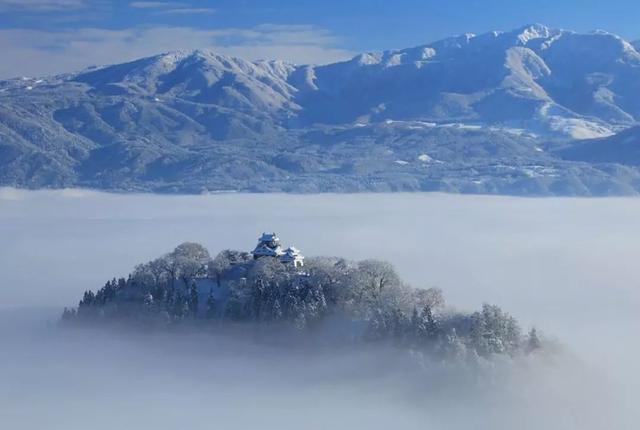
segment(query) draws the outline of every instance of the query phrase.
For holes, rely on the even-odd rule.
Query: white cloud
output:
[[[308,63],[325,63],[347,58],[352,54],[339,46],[339,39],[327,30],[309,25],[262,25],[246,29],[235,28],[204,30],[187,27],[153,27],[118,30],[87,28],[65,31],[50,31],[19,29],[0,29],[0,49],[3,53],[3,60],[0,64],[0,79],[18,76],[38,76],[78,70],[89,66],[122,62],[173,50],[188,49],[211,49],[221,53],[251,59],[281,59],[301,64]]]
[[[86,0],[0,0],[0,10],[16,10],[42,12],[84,8],[86,5]]]
[[[181,15],[204,14],[212,14],[216,12],[216,10],[212,8],[177,8],[173,9],[168,9],[159,13],[168,14]]]
[[[187,6],[185,3],[175,2],[150,1],[135,1],[129,3],[129,6],[133,8],[144,9],[152,9],[171,8],[175,8]]]

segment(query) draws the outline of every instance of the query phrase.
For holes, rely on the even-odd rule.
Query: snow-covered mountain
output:
[[[590,139],[574,143],[565,148],[561,148],[558,152],[564,158],[568,160],[581,161],[592,163],[610,163],[628,166],[640,166],[640,126],[636,126],[623,131],[616,135],[609,137],[597,139]]]
[[[630,192],[636,189],[628,182],[637,175],[633,168],[622,175],[558,156],[554,142],[607,137],[636,125],[640,117],[640,55],[633,44],[604,31],[582,34],[534,25],[507,32],[458,36],[414,48],[359,55],[348,61],[320,66],[290,64],[279,61],[252,62],[205,51],[174,52],[131,62],[48,78],[22,78],[0,82],[0,183],[31,187],[79,185],[106,188],[169,191],[197,191],[203,189],[278,190],[317,191],[328,190],[441,189],[453,191],[525,193],[591,193],[593,183],[610,183],[611,192]]]
[[[631,44],[612,34],[601,32],[581,34],[534,25],[509,32],[493,32],[477,36],[469,34],[410,49],[360,55],[348,62],[325,66],[298,69],[296,73],[305,75],[305,92],[297,97],[304,109],[302,115],[315,121],[343,123],[360,119],[375,121],[386,119],[418,119],[436,121],[454,121],[506,124],[542,132],[559,132],[575,137],[598,137],[634,123],[640,116],[640,55]]]

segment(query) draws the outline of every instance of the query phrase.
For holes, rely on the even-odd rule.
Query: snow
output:
[[[404,160],[395,160],[395,163],[401,165],[406,165],[410,164],[410,163]]]
[[[577,118],[563,118],[558,116],[550,117],[550,129],[554,131],[571,137],[575,139],[594,139],[612,136],[615,134],[612,130],[604,126],[588,120]]]
[[[472,124],[458,123],[445,123],[447,124],[442,124],[438,126],[440,127],[444,127],[444,128],[448,127],[453,128],[464,130],[479,130],[483,128],[483,126],[479,125]]]
[[[545,39],[550,37],[551,30],[547,27],[543,25],[539,24],[535,24],[522,30],[518,36],[518,40],[524,45],[525,45],[532,40],[539,39]]]
[[[418,160],[422,162],[429,163],[433,161],[432,157],[431,157],[427,154],[422,154],[418,156]]]
[[[391,67],[401,65],[403,62],[403,58],[404,54],[393,54],[389,59],[386,64],[387,67]]]

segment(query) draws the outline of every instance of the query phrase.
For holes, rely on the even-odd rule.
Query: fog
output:
[[[636,284],[640,270],[640,199],[531,199],[430,194],[157,196],[107,194],[78,190],[30,192],[0,188],[0,419],[13,429],[140,428],[167,429],[198,428],[301,428],[566,429],[637,428],[638,413],[632,411],[640,385],[637,367],[640,292]],[[291,349],[269,340],[216,335],[154,334],[61,330],[52,323],[63,306],[75,305],[85,289],[101,287],[107,279],[128,274],[134,265],[167,252],[183,241],[201,242],[213,254],[227,248],[250,250],[264,230],[275,230],[286,244],[294,244],[306,255],[337,255],[352,259],[377,258],[391,261],[405,280],[418,287],[440,287],[450,305],[472,311],[485,302],[496,303],[519,319],[525,329],[534,324],[558,346],[535,357],[487,363],[480,368],[425,362],[417,357],[382,347],[332,350],[321,346]]]

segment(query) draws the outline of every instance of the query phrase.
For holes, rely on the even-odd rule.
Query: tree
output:
[[[494,353],[510,353],[516,350],[521,344],[521,338],[520,329],[515,319],[508,314],[503,312],[498,306],[484,304],[481,312],[475,312],[472,316],[471,340],[478,354],[485,356]]]
[[[527,352],[531,352],[535,350],[540,349],[542,346],[541,342],[537,334],[537,330],[534,326],[529,332],[527,337],[527,341],[526,348]]]
[[[422,335],[426,340],[431,341],[435,341],[439,337],[440,331],[439,327],[433,315],[432,309],[430,305],[425,305],[421,313],[420,317],[424,331]]]
[[[196,243],[186,242],[177,247],[170,255],[169,259],[177,266],[177,271],[176,275],[181,278],[185,285],[188,285],[196,276],[200,276],[206,274],[208,265],[211,260],[209,253],[202,245]]]
[[[411,332],[417,342],[421,344],[431,343],[437,340],[440,336],[440,328],[434,317],[431,306],[425,305],[419,314],[415,307],[410,320]]]
[[[189,287],[188,306],[188,313],[195,317],[198,311],[198,302],[199,300],[197,286],[195,280],[192,280]]]
[[[359,263],[357,267],[358,279],[361,288],[360,293],[363,293],[367,299],[378,303],[381,299],[384,291],[392,285],[397,285],[400,283],[399,278],[392,265],[389,263],[376,260],[366,260]]]
[[[392,265],[388,263],[375,260],[367,260],[359,262],[353,269],[347,271],[343,296],[344,304],[354,312],[368,318],[377,308],[386,312],[398,306],[404,301],[401,294],[402,284]]]
[[[466,354],[466,348],[464,344],[458,336],[455,328],[452,328],[451,332],[445,337],[444,348],[444,352],[447,356],[456,360],[461,360],[465,358]]]
[[[208,295],[206,303],[206,318],[209,319],[213,319],[216,315],[216,301],[213,294],[213,289],[210,289],[209,295]]]
[[[83,297],[79,303],[79,307],[88,307],[93,305],[95,300],[95,295],[92,290],[87,290],[86,292],[85,290]]]
[[[324,296],[328,304],[335,305],[344,300],[347,287],[346,279],[349,271],[349,265],[343,260],[326,257],[314,257],[306,260],[305,265],[305,270],[309,275],[309,279],[311,283],[321,286]]]
[[[76,313],[75,309],[72,308],[70,309],[66,307],[65,306],[62,316],[62,320],[64,321],[68,321],[73,320],[76,314]]]
[[[191,281],[197,276],[205,275],[207,272],[207,267],[211,260],[208,251],[201,245],[196,243],[186,242],[173,249],[174,251],[140,267],[136,275],[148,280],[150,278],[157,280],[164,278],[168,280],[170,287],[175,287],[175,280],[181,279],[185,285],[189,285]]]
[[[248,253],[229,250],[224,250],[217,255],[208,265],[208,276],[216,280],[217,287],[221,287],[222,276],[233,264],[237,264],[249,261],[251,261],[251,257]]]
[[[272,319],[276,321],[280,321],[282,319],[283,315],[283,314],[279,299],[276,298],[273,304],[272,310],[271,315],[272,313]]]
[[[420,309],[424,308],[425,306],[429,306],[432,310],[442,308],[445,303],[442,291],[437,288],[430,288],[428,289],[417,289],[413,290],[412,295],[412,300],[414,306]]]

